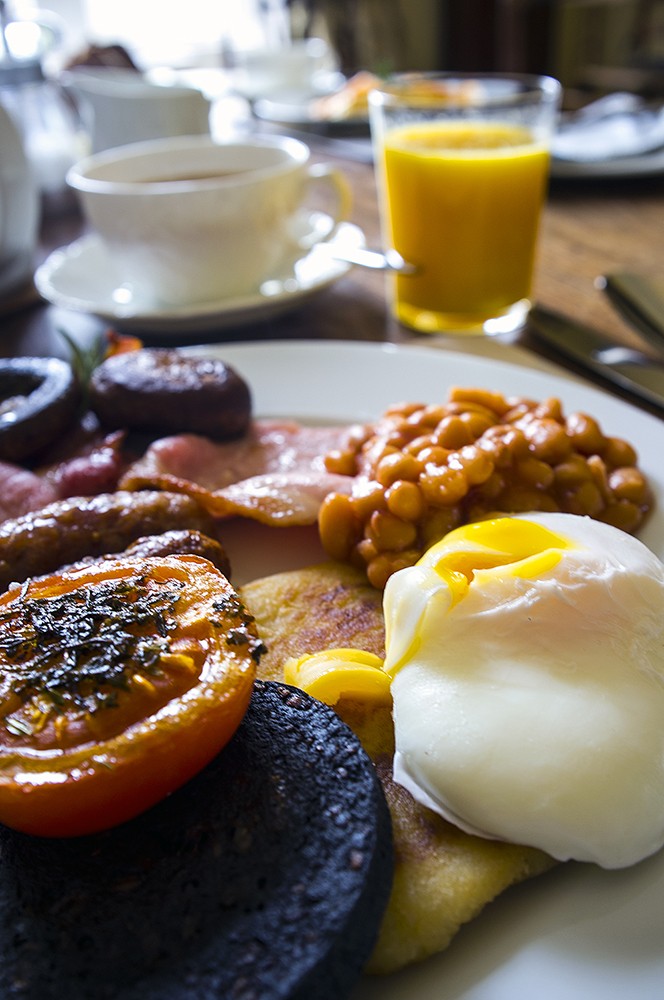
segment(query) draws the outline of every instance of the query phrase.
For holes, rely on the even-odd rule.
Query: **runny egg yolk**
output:
[[[664,566],[641,542],[606,524],[567,514],[528,514],[471,524],[450,533],[414,566],[398,572],[388,582],[385,594],[386,648],[385,672],[392,678],[396,747],[395,776],[418,800],[470,832],[542,848],[557,858],[594,861],[608,868],[627,866],[656,851],[664,841]]]
[[[383,661],[375,654],[351,648],[336,648],[287,660],[284,666],[284,679],[286,683],[294,685],[326,704],[335,705],[342,696],[364,700],[378,704],[389,704],[391,700],[389,677],[382,671]]]
[[[575,547],[573,540],[551,531],[540,524],[506,517],[466,525],[454,530],[424,555],[417,566],[434,572],[449,590],[449,609],[466,597],[477,573],[479,579],[485,580],[488,572],[495,571],[498,578],[509,576],[524,578],[535,577],[554,569],[560,560],[564,550]],[[401,660],[388,657],[384,665],[391,677],[401,668]],[[409,655],[422,639],[415,625],[405,657]],[[422,589],[421,598],[424,606],[432,599],[431,586]],[[394,637],[390,633],[389,617],[386,621],[388,649]],[[442,593],[444,603],[448,596],[444,587]],[[421,609],[416,605],[412,610],[417,614]]]

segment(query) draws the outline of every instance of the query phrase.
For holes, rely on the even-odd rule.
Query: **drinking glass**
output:
[[[368,95],[384,243],[395,261],[394,250],[410,268],[390,275],[392,311],[400,321],[419,331],[500,332],[518,327],[528,311],[540,211],[547,192],[550,142],[557,119],[561,86],[554,78],[491,74],[409,74],[393,79]]]

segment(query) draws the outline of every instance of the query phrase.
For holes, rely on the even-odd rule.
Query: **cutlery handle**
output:
[[[617,311],[659,352],[664,352],[664,285],[660,287],[657,283],[645,276],[627,273],[617,273],[607,275],[597,281],[603,283],[604,290]]]

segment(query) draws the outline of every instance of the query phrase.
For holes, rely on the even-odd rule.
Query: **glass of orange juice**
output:
[[[384,243],[412,267],[409,273],[392,273],[390,281],[393,314],[406,325],[423,332],[501,332],[519,327],[528,311],[540,211],[546,195],[549,166],[549,148],[559,109],[560,83],[549,77],[447,74],[407,74],[390,81],[368,95]]]

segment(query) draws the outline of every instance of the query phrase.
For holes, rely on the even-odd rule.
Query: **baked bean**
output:
[[[371,560],[366,567],[366,573],[369,581],[372,586],[379,590],[383,590],[389,578],[393,572],[393,566],[392,561],[387,555],[380,555]]]
[[[574,413],[565,421],[559,400],[552,398],[540,403],[521,397],[507,398],[486,390],[454,388],[446,404],[402,403],[390,408],[381,420],[369,427],[351,427],[338,450],[327,455],[327,469],[356,475],[350,498],[334,494],[324,502],[320,515],[321,539],[329,554],[365,568],[372,583],[381,587],[395,570],[414,563],[424,551],[459,524],[504,512],[553,511],[588,514],[630,531],[637,527],[650,506],[650,494],[644,476],[635,466],[636,456],[630,445],[618,438],[605,437],[593,417]]]
[[[437,426],[433,439],[435,443],[447,449],[454,450],[471,443],[474,439],[471,430],[465,422],[457,415],[444,417]]]
[[[432,446],[433,443],[431,435],[419,435],[410,442],[406,447],[406,451],[411,454],[416,455],[425,448]]]
[[[606,439],[606,444],[603,456],[608,467],[612,469],[625,466],[634,466],[637,461],[637,456],[635,450],[626,442],[618,438],[610,437]]]
[[[414,428],[407,418],[400,417],[396,417],[390,422],[394,432],[398,433],[407,437],[410,439],[413,434]]]
[[[424,449],[417,454],[417,459],[421,466],[421,471],[429,463],[442,466],[446,463],[450,452],[446,449],[436,446],[432,446]]]
[[[382,458],[389,454],[397,453],[400,450],[392,446],[387,443],[384,437],[380,436],[373,440],[369,439],[362,448],[357,457],[357,461],[358,471],[361,473],[375,468]]]
[[[533,411],[537,407],[538,403],[534,400],[527,397],[515,396],[506,397],[506,404],[509,409],[513,409],[524,404],[529,411]]]
[[[363,561],[363,566],[370,562],[374,558],[378,555],[378,550],[371,538],[363,538],[355,547],[361,556]]]
[[[495,468],[509,468],[512,464],[512,455],[508,445],[502,437],[497,436],[489,438],[488,433],[483,435],[477,442],[477,446],[492,456]]]
[[[406,421],[411,425],[415,427],[422,427],[422,419],[425,409],[422,405],[418,405],[416,409],[410,413]]]
[[[496,499],[505,487],[505,479],[502,474],[494,470],[486,482],[481,485],[480,489],[481,495],[487,498],[487,500]]]
[[[334,559],[341,561],[347,560],[353,547],[359,540],[362,534],[362,526],[354,511],[349,497],[341,494],[331,493],[324,500],[319,513],[319,531],[322,545],[327,553]]]
[[[458,402],[477,403],[491,410],[496,413],[501,417],[511,408],[511,404],[501,394],[492,392],[487,390],[456,387],[452,387],[449,392],[449,400],[452,402]]]
[[[613,501],[612,492],[608,480],[607,469],[603,460],[597,455],[593,455],[588,458],[587,463],[593,479],[601,495],[606,506]]]
[[[359,449],[371,435],[371,430],[370,426],[357,424],[352,426],[347,430],[344,441],[345,448],[357,452]]]
[[[423,404],[419,403],[405,402],[400,402],[402,403],[393,404],[386,409],[385,416],[401,416],[406,418],[410,416],[414,413],[423,409]]]
[[[551,466],[535,457],[536,456],[529,456],[518,461],[515,467],[517,478],[527,485],[547,491],[554,481],[554,472]]]
[[[434,428],[447,416],[446,407],[442,406],[427,406],[423,411],[420,422],[422,427],[430,428]]]
[[[565,462],[560,464],[555,467],[554,472],[556,486],[562,489],[575,488],[583,482],[589,480],[592,476],[586,459],[582,456],[577,454],[572,454]]]
[[[420,559],[423,554],[423,552],[419,550],[407,550],[402,552],[396,553],[392,556],[392,573],[396,572],[402,569],[413,565]]]
[[[564,427],[553,419],[543,418],[535,418],[522,430],[528,443],[529,450],[534,453],[535,457],[551,465],[555,465],[565,460],[570,454],[572,450],[572,445]]]
[[[453,505],[463,499],[468,489],[468,484],[464,472],[447,466],[437,466],[432,463],[428,463],[420,477],[420,486],[426,500],[436,506]]]
[[[325,467],[328,472],[344,475],[353,476],[357,474],[356,452],[344,451],[338,449],[334,449],[325,455]]]
[[[444,406],[445,415],[456,415],[463,416],[466,414],[474,413],[485,417],[492,423],[499,422],[495,412],[487,407],[475,402],[453,403],[449,402]]]
[[[580,485],[577,489],[570,492],[566,499],[566,504],[564,508],[567,512],[584,515],[597,516],[605,509],[606,505],[596,484],[591,480]]]
[[[593,418],[581,413],[574,413],[567,418],[566,425],[567,434],[574,448],[583,455],[602,454],[606,443],[605,439],[596,422]]]
[[[353,485],[350,499],[355,513],[361,522],[365,522],[376,509],[386,509],[385,493],[384,489],[377,481],[358,479]]]
[[[618,500],[626,500],[638,505],[645,500],[648,489],[645,479],[641,472],[632,466],[625,468],[618,468],[611,472],[608,479],[611,490]]]
[[[389,511],[396,516],[407,521],[415,521],[420,518],[424,510],[425,504],[422,492],[416,483],[404,480],[400,480],[393,483],[385,493]]]
[[[408,438],[396,429],[385,436],[385,440],[386,444],[400,452],[410,438]]]
[[[628,532],[634,531],[638,526],[641,521],[643,515],[641,510],[637,505],[625,500],[621,500],[616,503],[609,505],[606,510],[601,513],[599,519]]]
[[[496,510],[495,506],[486,501],[477,500],[476,502],[471,502],[466,506],[465,515],[465,519],[467,523],[471,523],[489,518],[489,517],[500,516],[500,512]]]
[[[546,492],[531,488],[523,484],[508,485],[499,497],[496,509],[501,511],[512,512],[544,511],[555,512],[560,509],[555,500]]]
[[[490,454],[474,445],[463,447],[459,454],[460,463],[465,474],[468,485],[472,487],[482,484],[490,477],[494,470],[494,462],[493,458]],[[451,465],[451,455],[447,463]]]
[[[562,409],[559,399],[552,397],[536,406],[533,412],[538,419],[549,419],[559,423],[563,423]]]
[[[495,467],[502,468],[512,465],[514,461],[527,456],[529,452],[528,443],[522,431],[509,425],[497,425],[487,430],[477,444],[494,456]]]
[[[513,423],[522,419],[530,412],[531,408],[528,403],[521,403],[511,409],[501,418],[504,423]]]
[[[376,471],[376,479],[383,487],[388,487],[399,479],[416,480],[423,466],[411,455],[398,452],[386,456],[379,461]]]
[[[410,522],[405,521],[388,511],[375,511],[371,516],[368,527],[365,529],[366,535],[374,544],[378,552],[389,551],[399,551],[410,547],[415,543],[417,536],[417,531],[414,525]]]
[[[425,549],[429,548],[452,530],[462,524],[462,514],[459,506],[452,505],[446,508],[432,509],[422,524],[422,535]]]
[[[383,589],[392,574],[415,563],[422,553],[418,551],[411,553],[385,553],[378,556],[368,564],[366,572],[370,583],[377,589]]]
[[[471,441],[475,441],[479,437],[490,427],[495,425],[497,422],[495,415],[492,418],[476,412],[469,412],[464,414],[460,415],[459,419],[468,427]]]

